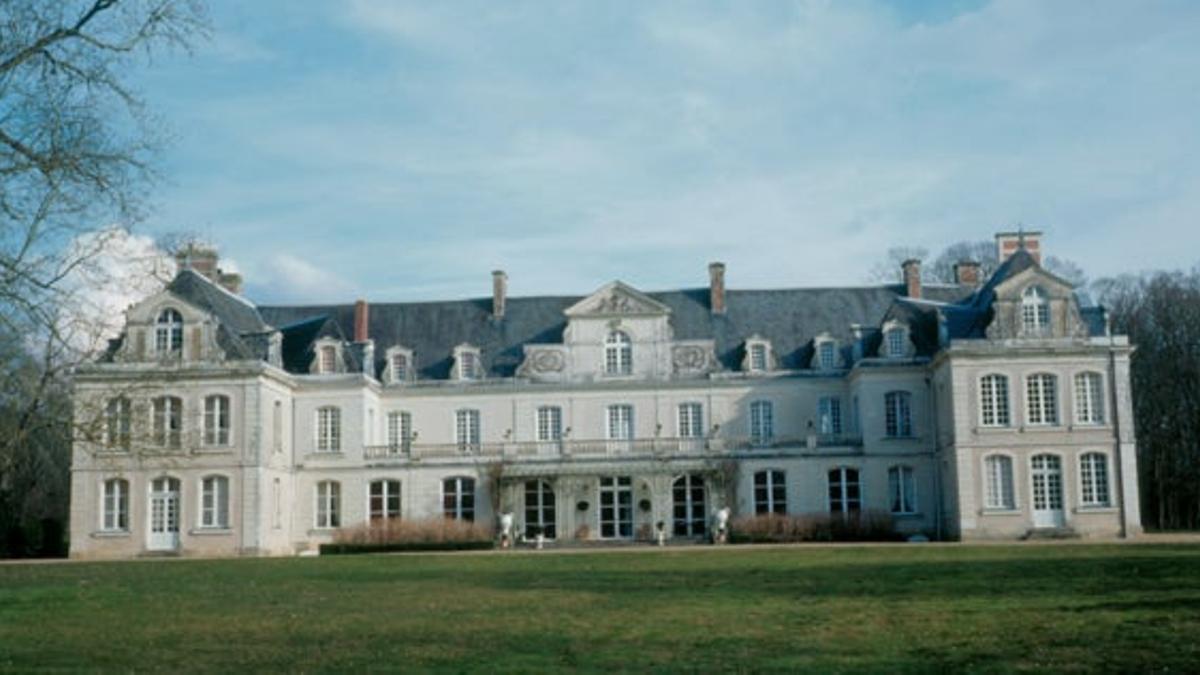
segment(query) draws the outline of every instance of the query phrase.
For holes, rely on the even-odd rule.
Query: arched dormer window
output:
[[[837,341],[826,335],[815,338],[814,347],[813,367],[818,370],[833,370],[839,367],[838,348]]]
[[[318,342],[315,348],[315,357],[312,366],[312,372],[320,374],[331,374],[339,372],[341,363],[340,352],[338,344],[331,339],[325,338]]]
[[[605,341],[605,374],[610,375],[628,375],[632,373],[632,343],[628,334],[618,330],[609,333]]]
[[[882,355],[892,359],[899,358],[903,358],[909,355],[909,336],[907,328],[903,325],[895,322],[890,322],[884,326],[883,332]]]
[[[474,346],[463,344],[454,349],[454,369],[457,380],[476,380],[483,378],[483,369],[481,359],[480,350]]]
[[[402,383],[410,381],[413,377],[413,355],[411,351],[402,347],[393,347],[387,351],[387,365],[388,381],[392,383]]]
[[[158,314],[155,324],[155,351],[160,355],[169,355],[181,353],[183,344],[183,319],[181,314],[173,308],[165,308]]]
[[[757,336],[747,339],[745,347],[746,351],[746,357],[743,366],[747,372],[765,372],[771,370],[772,358],[771,347],[770,343],[766,340]]]
[[[1023,291],[1021,304],[1022,332],[1026,335],[1043,335],[1048,333],[1050,324],[1049,311],[1049,302],[1045,291],[1037,286],[1032,286]]]

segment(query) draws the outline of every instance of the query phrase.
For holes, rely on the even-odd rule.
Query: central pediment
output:
[[[663,316],[670,313],[670,308],[639,291],[619,281],[613,281],[565,310],[564,314],[569,317],[650,316]]]

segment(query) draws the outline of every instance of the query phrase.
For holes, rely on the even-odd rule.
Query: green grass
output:
[[[900,546],[688,549],[559,554],[422,555],[0,566],[0,669],[276,670],[411,669],[534,671],[558,669],[908,671],[951,670],[1195,671],[1200,668],[1200,545]]]

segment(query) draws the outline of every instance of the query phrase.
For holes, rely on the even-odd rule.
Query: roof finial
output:
[[[1018,222],[1018,248],[1025,249],[1025,235],[1023,223]]]

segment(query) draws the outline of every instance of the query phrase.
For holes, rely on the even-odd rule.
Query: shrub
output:
[[[474,542],[491,542],[493,537],[492,529],[477,523],[438,517],[418,520],[391,519],[384,521],[340,529],[334,534],[333,543],[339,545],[401,545],[458,544]]]
[[[731,523],[731,541],[735,543],[772,543],[830,541],[899,541],[904,538],[896,531],[890,514],[877,511],[868,511],[845,517],[826,513],[797,515],[765,514],[735,517]]]

